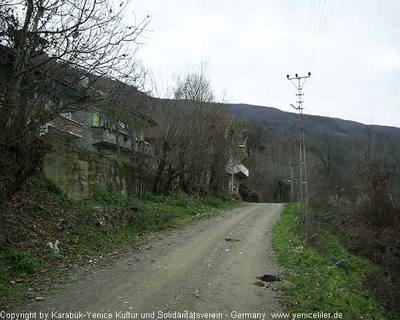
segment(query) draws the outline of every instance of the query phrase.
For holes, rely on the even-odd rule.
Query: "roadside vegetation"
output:
[[[71,269],[92,264],[110,263],[121,254],[143,245],[146,235],[168,229],[178,228],[188,224],[195,220],[210,217],[224,210],[240,204],[240,202],[226,197],[196,198],[177,194],[165,195],[123,196],[113,191],[97,193],[92,199],[80,202],[72,202],[50,181],[40,177],[32,177],[24,188],[13,197],[12,206],[14,215],[4,223],[0,237],[0,306],[6,306],[13,300],[18,300],[23,296],[28,288],[49,284],[57,277]],[[49,246],[49,242],[53,243],[58,240],[58,257]]]
[[[297,204],[291,204],[286,207],[281,219],[275,227],[275,236],[273,243],[281,264],[285,269],[285,278],[290,282],[283,288],[288,309],[292,312],[313,312],[320,311],[329,312],[333,315],[337,312],[342,313],[344,319],[391,319],[384,308],[380,306],[366,286],[365,281],[371,273],[379,268],[366,259],[354,255],[347,251],[341,238],[325,229],[321,222],[313,230],[313,238],[305,245],[303,229],[299,227],[299,208]],[[318,213],[313,212],[314,217],[317,221]]]

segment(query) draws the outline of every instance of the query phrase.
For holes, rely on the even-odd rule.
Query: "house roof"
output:
[[[242,178],[248,178],[249,176],[249,170],[242,164],[230,163],[226,169],[228,173],[235,175],[237,175]]]
[[[144,113],[140,111],[135,108],[127,106],[129,109],[129,113],[138,117],[139,117],[149,123],[149,124],[156,125],[157,123],[155,120],[148,116]],[[119,102],[117,99],[108,97],[107,99],[102,102],[105,102],[107,104],[112,104],[118,107],[123,107],[123,103]],[[99,93],[102,91],[98,91]]]

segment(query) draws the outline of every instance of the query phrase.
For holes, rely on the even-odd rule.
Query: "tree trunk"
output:
[[[160,189],[160,183],[165,169],[166,163],[167,154],[168,148],[168,143],[165,139],[163,143],[162,154],[161,159],[159,165],[158,163],[156,175],[154,179],[152,190],[153,194],[158,194]]]

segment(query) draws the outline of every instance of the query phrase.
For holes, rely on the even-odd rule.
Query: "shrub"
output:
[[[217,208],[222,206],[224,205],[224,201],[222,199],[218,198],[206,198],[201,201],[204,205]]]
[[[95,201],[99,203],[101,205],[125,205],[127,201],[126,202],[127,198],[126,197],[117,192],[96,192],[93,197]]]
[[[13,250],[6,253],[6,259],[8,260],[12,267],[20,271],[29,273],[31,274],[37,272],[40,268],[40,264],[34,259],[24,251],[15,251]]]

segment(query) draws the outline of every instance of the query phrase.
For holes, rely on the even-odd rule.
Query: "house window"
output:
[[[119,119],[117,125],[118,126],[118,130],[123,132],[127,132],[126,126],[123,122],[122,123]]]
[[[46,100],[44,103],[44,107],[46,111],[49,111],[53,109],[55,105],[53,101],[51,100]]]
[[[140,129],[139,134],[139,139],[140,141],[144,141],[145,139],[145,134],[143,129]]]
[[[95,127],[99,127],[100,125],[100,115],[96,110],[93,114],[93,118],[92,125]]]
[[[70,120],[72,120],[72,113],[70,112],[64,112],[60,114],[63,118]]]

